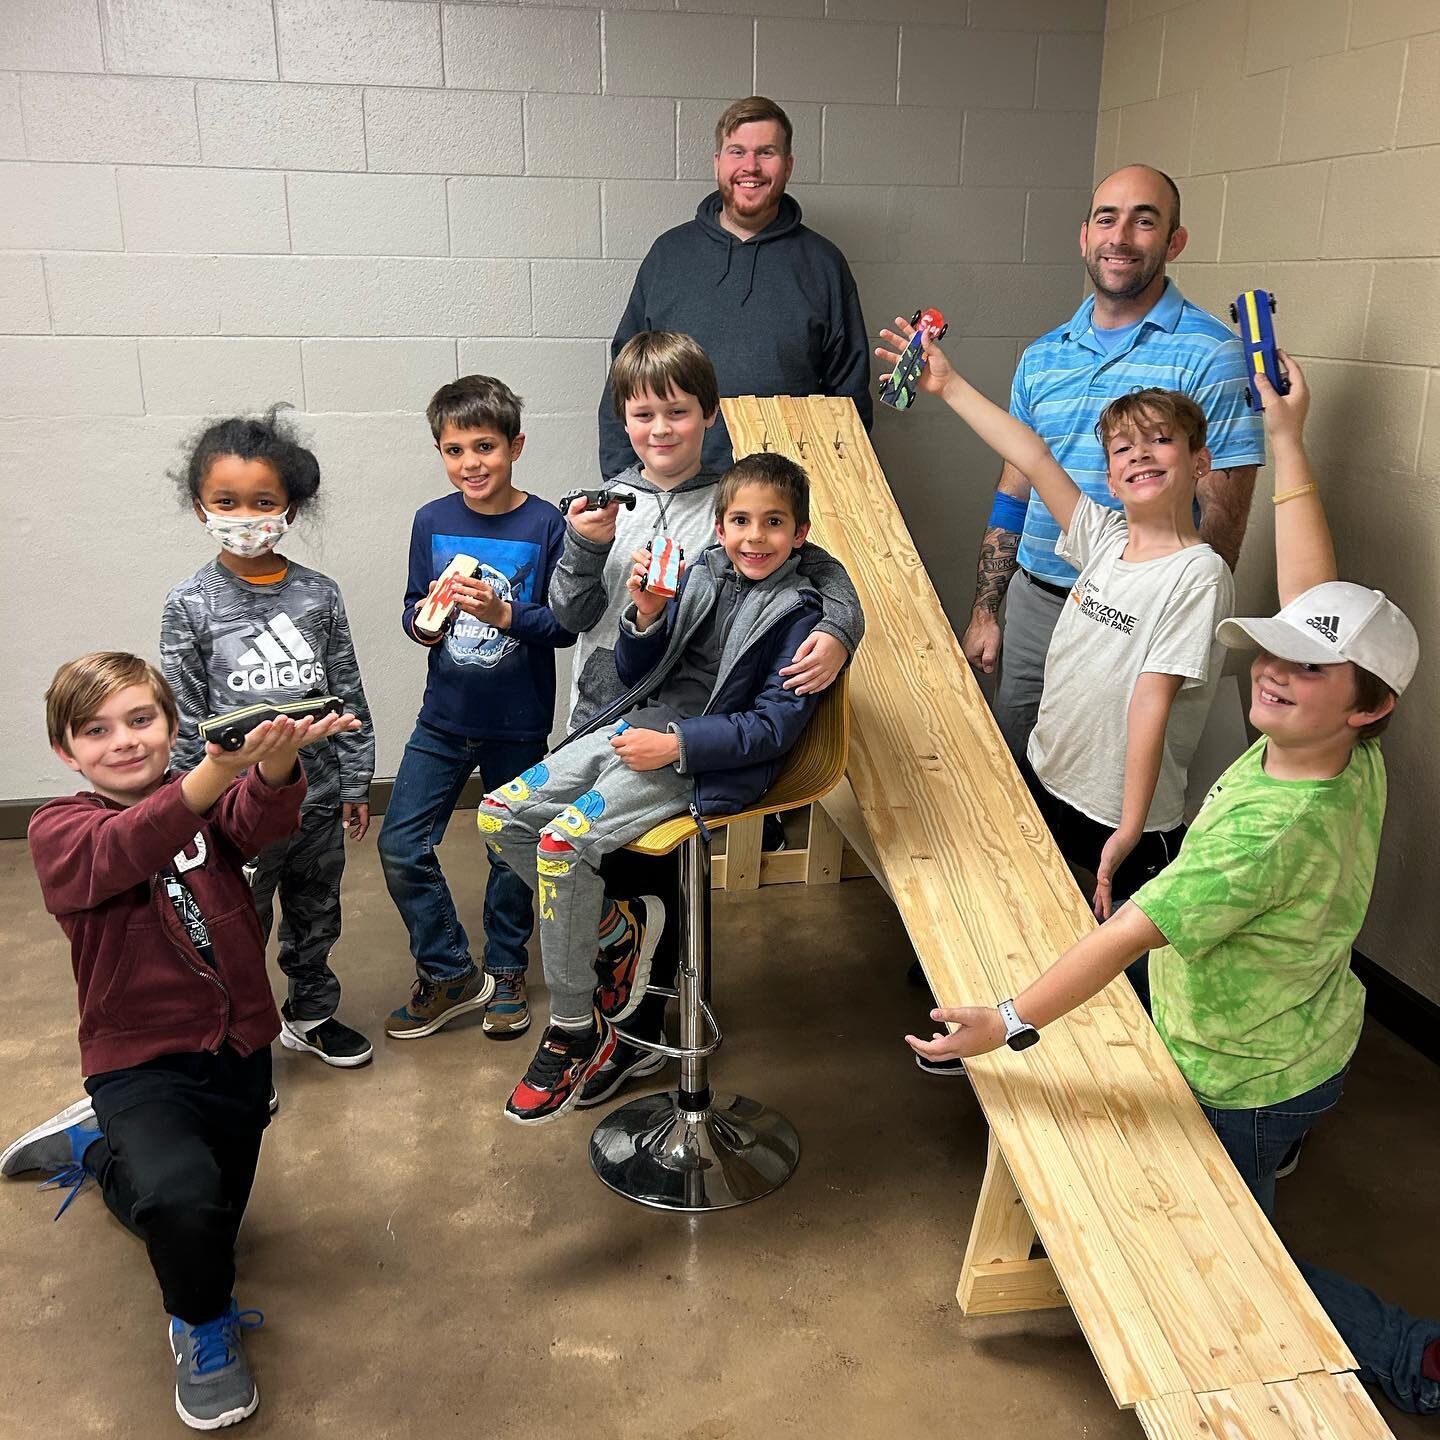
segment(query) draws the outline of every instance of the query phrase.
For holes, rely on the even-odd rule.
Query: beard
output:
[[[1106,281],[1101,265],[1101,255],[1086,256],[1087,272],[1096,291],[1116,300],[1134,299],[1145,291],[1164,268],[1165,261],[1163,255],[1148,265],[1143,264],[1138,267],[1129,281],[1117,288]]]

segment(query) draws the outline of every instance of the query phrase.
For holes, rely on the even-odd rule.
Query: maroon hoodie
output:
[[[184,802],[178,772],[170,772],[154,793],[128,808],[90,792],[54,799],[35,811],[27,835],[45,904],[69,938],[78,990],[82,1073],[87,1075],[134,1066],[166,1054],[219,1050],[226,1041],[243,1056],[269,1044],[279,1032],[279,1019],[266,972],[264,938],[241,866],[266,845],[296,830],[305,784],[303,773],[285,787],[269,787],[254,768],[227,790],[207,815],[198,817]],[[181,873],[206,920],[215,966],[206,965],[176,913],[158,873],[168,866]]]

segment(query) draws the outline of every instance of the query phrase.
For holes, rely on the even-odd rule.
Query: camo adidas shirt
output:
[[[308,784],[305,807],[367,801],[375,760],[373,729],[342,597],[334,579],[290,560],[283,581],[252,585],[214,560],[172,589],[165,602],[161,619],[161,667],[176,696],[181,724],[171,763],[178,769],[193,769],[205,752],[196,727],[206,717],[257,703],[296,700],[313,691],[337,695],[362,722],[362,729],[302,750],[301,757]]]

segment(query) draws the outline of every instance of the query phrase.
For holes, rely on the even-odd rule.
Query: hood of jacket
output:
[[[697,207],[696,219],[703,233],[721,248],[717,269],[712,283],[716,286],[723,284],[735,264],[743,266],[748,273],[741,301],[743,306],[752,295],[762,246],[795,233],[801,227],[802,213],[799,204],[788,194],[782,195],[777,216],[767,227],[749,240],[741,240],[721,224],[723,201],[718,189],[703,199]]]

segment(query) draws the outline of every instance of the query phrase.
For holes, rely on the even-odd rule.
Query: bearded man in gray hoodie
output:
[[[629,338],[642,331],[666,330],[694,336],[714,363],[721,395],[823,394],[852,397],[868,430],[871,420],[869,344],[855,283],[843,254],[833,243],[802,224],[800,206],[784,192],[794,166],[792,124],[780,105],[755,95],[731,104],[716,126],[715,178],[718,188],[699,204],[695,218],[659,236],[642,262],[612,344],[612,361]],[[614,410],[608,385],[599,405],[600,470],[608,480],[637,460]],[[702,459],[706,469],[721,472],[732,463],[731,444],[722,416],[707,436]]]

